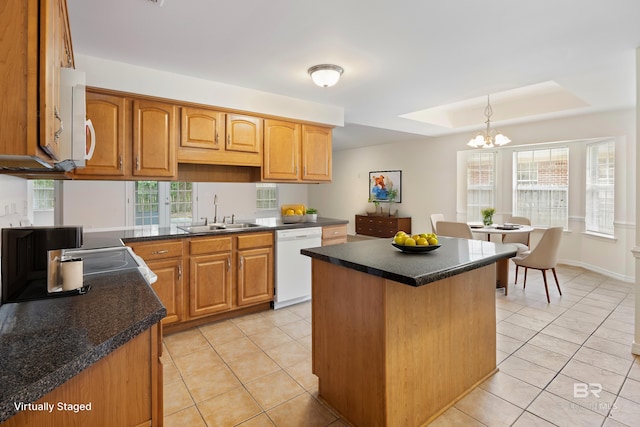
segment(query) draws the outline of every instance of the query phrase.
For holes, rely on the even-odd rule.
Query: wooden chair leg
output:
[[[526,289],[526,283],[527,277],[528,267],[525,267],[524,277],[523,288],[524,289]]]
[[[562,295],[561,289],[560,288],[559,283],[556,272],[555,267],[551,269],[558,289],[560,295]]]
[[[515,281],[514,284],[517,284],[518,276],[519,267],[516,263],[515,277]]]
[[[546,274],[546,270],[542,269],[544,270],[541,270],[543,277],[547,299],[548,303],[550,303],[550,300],[548,288]]]

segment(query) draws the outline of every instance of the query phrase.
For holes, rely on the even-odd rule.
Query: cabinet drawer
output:
[[[258,247],[273,246],[273,233],[260,233],[258,234],[254,234],[240,235],[237,237],[238,241],[238,250]]]
[[[323,227],[322,232],[322,240],[342,237],[346,237],[347,233],[347,228],[346,224],[342,225],[330,226]]]
[[[182,241],[158,241],[151,243],[136,243],[128,244],[134,251],[138,255],[147,261],[177,257],[182,257],[183,251],[183,246]]]
[[[373,225],[374,223],[374,217],[362,216],[356,216],[356,224],[365,225]]]
[[[203,237],[205,238],[192,239],[190,243],[190,255],[196,255],[220,252],[228,252],[232,250],[232,242],[231,237],[223,237],[211,238]]]
[[[376,225],[383,227],[397,228],[397,223],[398,222],[396,218],[387,218],[381,217],[376,219]]]

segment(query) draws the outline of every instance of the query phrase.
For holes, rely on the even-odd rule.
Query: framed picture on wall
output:
[[[401,203],[402,170],[391,170],[389,171],[373,171],[369,172],[369,201],[388,202],[392,202]]]

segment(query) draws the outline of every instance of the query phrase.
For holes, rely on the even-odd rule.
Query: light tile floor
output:
[[[634,328],[634,286],[579,268],[559,266],[557,270],[563,293],[559,296],[552,278],[550,284],[551,303],[547,304],[540,272],[530,270],[526,291],[521,285],[510,284],[509,295],[505,297],[502,290],[496,290],[497,346],[498,372],[437,418],[430,426],[609,426],[640,426],[640,358],[633,356],[630,351]],[[308,302],[276,311],[263,312],[207,325],[166,336],[164,340],[164,419],[166,427],[203,426],[215,427],[234,426],[345,426],[349,424],[319,398],[317,379],[311,372],[311,308]]]

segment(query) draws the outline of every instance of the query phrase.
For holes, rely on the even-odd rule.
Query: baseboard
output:
[[[585,263],[571,260],[559,260],[558,263],[561,264],[578,267],[601,274],[614,279],[629,283],[634,283],[636,279],[632,276],[628,276],[624,275]]]

